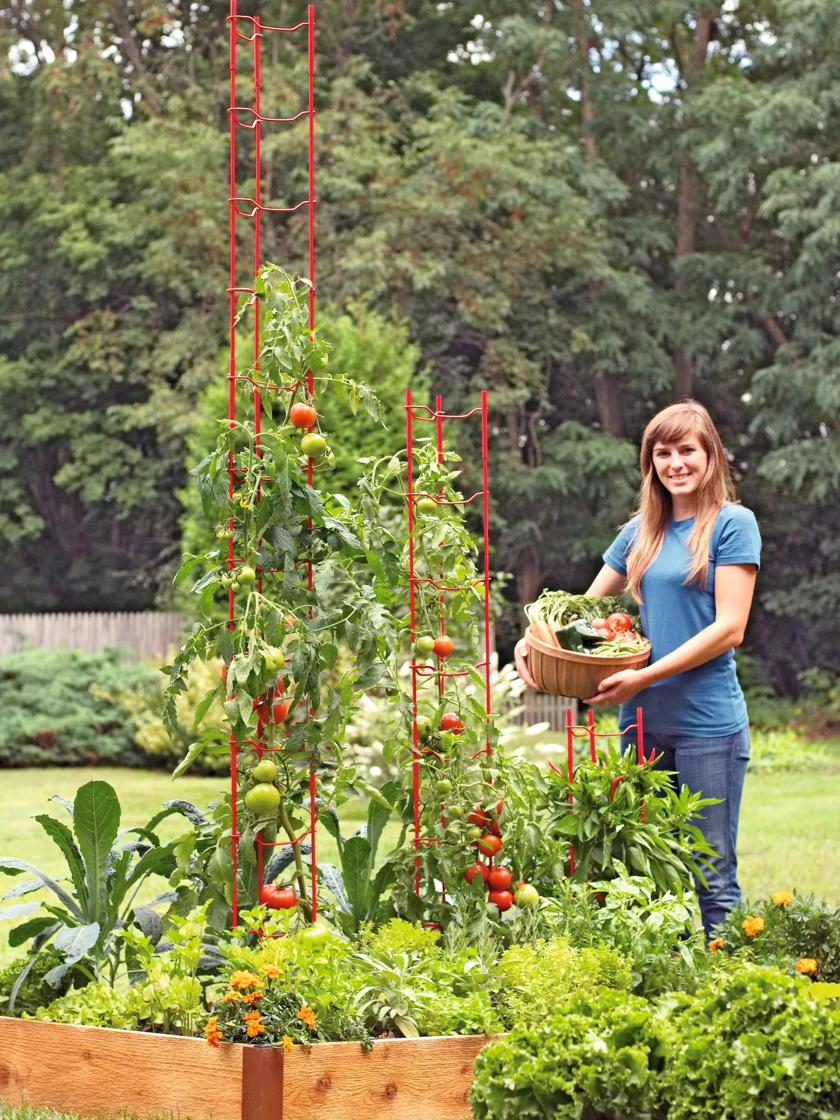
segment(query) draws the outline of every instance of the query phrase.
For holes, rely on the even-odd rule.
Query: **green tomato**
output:
[[[276,781],[278,774],[278,769],[275,763],[271,759],[263,758],[257,764],[251,772],[251,778],[257,783],[272,783]]]
[[[452,792],[452,783],[449,779],[443,778],[445,779],[439,779],[435,784],[435,789],[438,794],[444,796]]]
[[[284,651],[278,647],[267,647],[264,653],[265,664],[269,671],[279,671],[285,667],[286,661]]]
[[[279,790],[272,784],[265,782],[261,782],[246,792],[244,800],[246,807],[258,817],[271,816],[276,814],[281,802],[281,795]]]
[[[483,834],[482,829],[477,826],[474,826],[469,829],[467,834],[470,840],[476,840],[480,839]]]
[[[241,584],[253,584],[256,580],[256,573],[254,568],[249,565],[243,565],[239,570],[237,574],[238,582]]]
[[[313,923],[297,930],[294,936],[295,940],[311,946],[321,945],[334,940],[338,940],[340,935],[330,926],[318,919]]]
[[[322,435],[314,432],[306,434],[302,439],[300,446],[303,453],[314,461],[318,462],[326,455],[328,448],[327,442]]]
[[[432,728],[431,720],[427,716],[419,715],[416,720],[418,739],[421,741],[425,741],[431,732]]]
[[[540,901],[540,895],[536,888],[530,884],[525,884],[518,888],[515,894],[515,901],[517,906],[525,908],[531,908],[537,906]]]
[[[440,516],[441,508],[435,500],[429,497],[424,497],[417,500],[416,504],[416,508],[419,513],[426,516]]]
[[[415,652],[423,656],[429,655],[433,652],[435,640],[433,636],[429,635],[423,635],[417,638],[414,647]]]

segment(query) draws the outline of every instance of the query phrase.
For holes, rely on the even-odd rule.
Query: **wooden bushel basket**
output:
[[[650,647],[639,653],[608,657],[585,654],[557,648],[533,636],[529,626],[525,634],[530,671],[540,691],[580,699],[584,699],[594,696],[601,681],[612,674],[624,669],[637,669],[648,663],[650,656]]]

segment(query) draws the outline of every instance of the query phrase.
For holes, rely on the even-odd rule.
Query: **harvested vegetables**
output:
[[[638,632],[638,621],[625,611],[618,598],[573,595],[563,591],[542,591],[538,600],[525,607],[532,634],[537,638],[558,648],[600,656],[617,656],[646,652],[650,643]]]

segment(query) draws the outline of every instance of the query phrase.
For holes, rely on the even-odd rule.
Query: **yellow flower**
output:
[[[261,979],[254,973],[247,971],[240,970],[233,972],[229,978],[229,984],[231,988],[245,991],[249,988],[253,988],[260,987],[262,983]]]
[[[264,1032],[264,1028],[261,1020],[261,1013],[258,1011],[252,1011],[246,1013],[243,1017],[246,1027],[246,1031],[247,1037],[252,1038],[256,1037]]]
[[[742,922],[742,928],[747,937],[753,937],[765,929],[765,924],[764,919],[759,917],[749,916]]]
[[[282,1044],[284,1051],[288,1052],[293,1049],[293,1042],[291,1038],[288,1034],[284,1034],[282,1038]]]
[[[315,1030],[316,1026],[316,1017],[314,1011],[306,1005],[302,1005],[297,1014],[297,1018],[307,1026],[311,1030]]]
[[[789,892],[782,890],[771,893],[770,898],[771,902],[779,906],[785,906],[790,905],[793,901],[793,895]]]
[[[818,962],[812,958],[801,958],[796,963],[795,968],[798,973],[806,975],[812,975],[816,973],[818,969]]]
[[[710,952],[715,952],[722,948],[726,943],[724,938],[718,937],[713,940],[709,943],[708,948]]]
[[[218,1027],[218,1016],[211,1016],[208,1020],[205,1033],[208,1044],[212,1047],[218,1047],[223,1036],[221,1031]]]
[[[276,979],[281,973],[281,969],[275,965],[270,963],[266,963],[260,966],[260,971],[270,980]]]
[[[222,996],[222,1003],[237,1003],[241,1001],[242,997],[239,992],[233,990],[229,990]]]

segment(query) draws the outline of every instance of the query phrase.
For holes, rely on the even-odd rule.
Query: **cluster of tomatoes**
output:
[[[444,659],[452,654],[454,650],[454,642],[447,634],[442,634],[436,637],[429,635],[422,635],[417,638],[414,645],[414,650],[417,655],[424,657],[434,654],[440,659]]]
[[[300,448],[303,454],[317,466],[324,467],[334,465],[334,458],[325,437],[320,433],[311,430],[318,419],[318,414],[313,405],[305,402],[296,402],[289,410],[289,420],[294,427],[306,432],[301,439]]]
[[[606,618],[596,618],[591,621],[591,625],[605,641],[612,641],[620,634],[625,634],[630,638],[634,639],[639,636],[632,629],[632,619],[625,612],[614,612]]]

